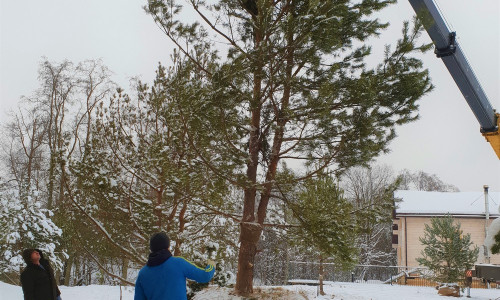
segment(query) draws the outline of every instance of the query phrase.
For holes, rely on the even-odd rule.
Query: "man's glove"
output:
[[[215,262],[213,260],[209,259],[207,261],[208,266],[209,265],[211,265],[215,267]]]

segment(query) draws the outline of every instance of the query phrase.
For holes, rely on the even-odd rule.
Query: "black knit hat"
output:
[[[163,249],[168,249],[170,244],[169,238],[166,233],[162,232],[153,235],[150,240],[150,248],[151,252],[156,252]]]
[[[44,258],[42,251],[38,249],[32,248],[28,248],[30,249],[25,249],[22,253],[22,257],[26,264],[28,264],[28,265],[32,263],[31,254],[35,251],[37,251],[40,255],[40,259],[43,260]]]

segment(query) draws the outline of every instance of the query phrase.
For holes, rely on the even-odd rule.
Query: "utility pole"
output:
[[[484,185],[483,187],[484,189],[485,209],[485,240],[486,240],[488,235],[489,215],[489,209],[488,190],[489,189],[488,185]],[[490,263],[490,257],[488,247],[485,245],[483,245],[484,249],[485,263]]]

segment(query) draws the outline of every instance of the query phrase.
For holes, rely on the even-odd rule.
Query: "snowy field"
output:
[[[297,300],[330,299],[347,300],[351,299],[356,300],[419,300],[448,299],[441,296],[439,296],[434,288],[428,287],[394,286],[378,284],[334,283],[325,286],[326,296],[316,296],[317,288],[312,286],[287,286],[271,288],[270,287],[258,288],[261,292],[257,299],[278,299]],[[63,300],[120,300],[120,288],[116,286],[103,286],[91,285],[93,286],[73,287],[60,287]],[[241,298],[230,295],[231,289],[212,287],[197,295],[196,300],[237,300]],[[23,300],[22,289],[19,287],[0,282],[0,300]],[[500,300],[500,289],[471,289],[471,298],[462,297],[465,299],[488,300]],[[122,300],[133,300],[133,293],[134,291],[132,287],[122,287]],[[447,298],[451,300],[455,298]]]

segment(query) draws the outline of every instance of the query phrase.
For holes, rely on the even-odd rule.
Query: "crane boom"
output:
[[[459,45],[456,36],[455,32],[451,32],[442,17],[433,0],[409,0],[418,17],[423,23],[426,30],[434,43],[436,56],[441,58],[477,119],[480,125],[480,130],[491,145],[500,160],[500,115],[496,114],[489,101]]]

